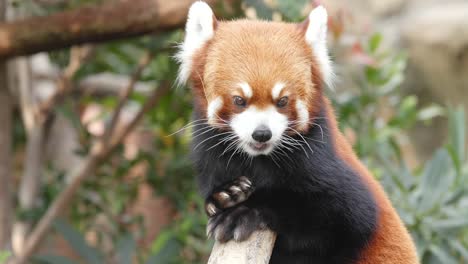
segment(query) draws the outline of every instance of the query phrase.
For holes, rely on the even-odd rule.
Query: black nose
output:
[[[264,125],[260,125],[262,126],[257,127],[252,134],[252,138],[255,140],[259,142],[265,142],[272,138],[272,133],[270,129],[266,126]]]

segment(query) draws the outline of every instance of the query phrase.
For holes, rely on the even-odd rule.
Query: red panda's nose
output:
[[[264,125],[260,125],[260,126],[256,128],[252,134],[252,138],[257,141],[262,143],[267,141],[272,138],[272,133],[270,129],[266,126]]]

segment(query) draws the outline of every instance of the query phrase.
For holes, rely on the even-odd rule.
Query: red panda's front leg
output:
[[[232,239],[236,241],[242,241],[247,239],[254,231],[265,228],[264,220],[262,221],[258,210],[246,206],[244,202],[250,197],[254,189],[250,180],[246,177],[242,176],[218,189],[206,199],[205,206],[206,213],[210,217],[207,228],[207,235],[221,242],[226,242]]]
[[[253,187],[251,182],[246,176],[241,176],[235,180],[218,188],[210,195],[208,197],[205,202],[205,210],[208,216],[211,217],[224,210],[235,206],[247,200],[253,191]]]

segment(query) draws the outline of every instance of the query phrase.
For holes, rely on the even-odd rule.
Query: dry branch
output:
[[[162,0],[121,0],[119,1],[110,1],[99,6],[85,7],[70,11],[66,11],[45,17],[37,17],[15,22],[0,24],[0,60],[15,56],[31,54],[41,51],[48,51],[91,42],[99,42],[141,35],[152,32],[165,31],[182,27],[185,22],[188,8],[196,0],[178,0],[174,1]],[[205,0],[210,4],[217,6],[220,2],[227,3],[241,2],[234,0]]]
[[[110,136],[112,132],[115,128],[117,124],[122,109],[130,96],[134,90],[137,82],[140,78],[144,70],[152,60],[154,56],[154,53],[148,50],[141,59],[136,70],[132,75],[127,87],[121,91],[119,101],[115,109],[110,122],[103,135],[103,140],[108,144],[110,140]]]
[[[37,114],[37,118],[39,118],[41,123],[45,121],[52,110],[57,104],[61,98],[71,91],[72,87],[71,83],[74,76],[81,66],[84,63],[91,57],[94,49],[90,46],[84,45],[84,46],[72,48],[69,63],[60,76],[57,82],[57,89],[48,100],[41,105]]]
[[[270,229],[253,233],[250,238],[246,241],[239,243],[232,241],[224,244],[217,242],[213,248],[208,264],[268,264],[270,259],[276,237],[276,235]]]

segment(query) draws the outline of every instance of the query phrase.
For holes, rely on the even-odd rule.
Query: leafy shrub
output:
[[[463,109],[444,109],[435,105],[424,107],[418,106],[416,97],[411,95],[401,96],[400,86],[405,64],[405,55],[395,54],[379,51],[380,35],[373,35],[362,50],[374,63],[362,67],[362,75],[358,77],[357,91],[346,91],[336,98],[335,104],[343,130],[352,129],[355,150],[380,179],[384,187],[415,240],[422,263],[468,263],[468,195],[468,162],[466,158],[466,127]],[[406,131],[418,121],[430,121],[433,117],[448,114],[450,134],[447,145],[435,151],[431,159],[413,169],[406,162],[400,142]]]

